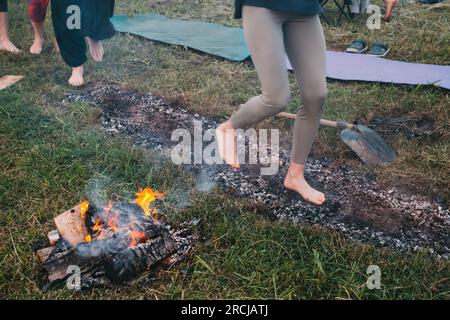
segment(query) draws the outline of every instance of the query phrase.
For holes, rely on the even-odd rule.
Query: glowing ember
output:
[[[130,233],[130,242],[129,247],[133,247],[142,242],[148,241],[147,240],[147,238],[144,233],[140,231],[132,230]]]

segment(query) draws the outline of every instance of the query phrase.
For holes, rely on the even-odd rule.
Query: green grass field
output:
[[[194,182],[178,168],[145,150],[131,147],[127,140],[104,135],[96,124],[98,109],[78,103],[60,104],[66,93],[76,90],[66,85],[70,70],[51,49],[52,30],[49,18],[46,24],[47,38],[46,48],[39,58],[26,53],[33,39],[25,4],[15,2],[10,4],[11,38],[25,52],[17,56],[0,53],[0,74],[24,74],[24,81],[0,93],[0,298],[5,299],[143,299],[259,299],[450,299],[450,264],[423,253],[400,253],[348,241],[336,232],[313,226],[298,226],[269,220],[262,214],[264,210],[218,191],[206,194],[192,191]],[[144,282],[118,290],[98,290],[76,295],[62,287],[45,293],[39,290],[45,282],[31,248],[33,241],[43,238],[53,227],[53,217],[83,199],[88,180],[109,177],[108,195],[129,196],[138,188],[147,185],[169,193],[169,204],[163,213],[174,223],[197,217],[201,218],[201,240],[190,260],[162,274],[161,279],[152,283]],[[399,160],[381,169],[366,169],[341,143],[335,131],[322,128],[314,148],[315,153],[335,158],[363,172],[372,170],[379,184],[398,186],[417,193],[449,200],[450,152],[450,92],[431,87],[414,87],[329,81],[329,96],[324,116],[331,119],[370,121],[377,116],[402,115],[432,119],[435,134],[432,138],[410,139],[400,133],[391,135],[388,142],[399,152]],[[105,44],[107,55],[103,64],[87,64],[87,81],[114,81],[139,91],[150,91],[169,98],[181,99],[190,110],[225,119],[247,98],[259,92],[258,78],[250,63],[233,63],[177,47],[145,41],[133,36],[119,34]],[[398,9],[392,23],[373,33],[365,27],[363,20],[335,26],[324,26],[329,48],[342,51],[357,36],[362,35],[369,41],[382,40],[393,46],[389,58],[426,63],[450,64],[450,9],[428,9],[424,6],[410,5]],[[241,22],[232,18],[232,0],[218,0],[118,0],[116,13],[144,13],[152,10],[169,16],[217,22],[236,27]],[[380,265],[382,272],[382,290],[368,290],[366,286],[366,268],[372,264]],[[292,111],[301,103],[298,89],[292,76],[293,100],[288,108]],[[290,124],[279,120],[270,120],[273,125],[289,130]],[[176,206],[183,194],[189,206]]]

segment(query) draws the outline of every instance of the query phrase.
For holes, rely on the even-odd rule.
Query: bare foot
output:
[[[236,169],[240,167],[237,154],[237,143],[235,134],[235,130],[232,126],[230,120],[218,126],[216,130],[216,137],[218,145],[220,157],[223,159],[225,163]]]
[[[38,55],[40,55],[42,51],[44,39],[42,38],[35,38],[33,43],[29,50],[31,54]]]
[[[16,54],[20,53],[20,50],[8,39],[4,39],[6,40],[0,40],[0,51],[6,51],[11,53]]]
[[[79,66],[72,69],[72,74],[68,82],[69,82],[69,84],[76,87],[81,86],[84,84],[84,80],[83,76],[84,72],[84,68],[83,66]]]
[[[326,201],[325,195],[321,192],[313,188],[309,185],[305,179],[303,174],[304,166],[293,164],[296,166],[301,166],[299,172],[294,167],[294,171],[291,167],[284,181],[284,186],[288,189],[297,192],[307,201],[312,203],[316,205],[321,205]]]
[[[99,41],[95,41],[90,38],[87,38],[87,41],[89,46],[90,54],[92,58],[95,62],[101,62],[103,59],[104,53],[104,49],[102,43]]]

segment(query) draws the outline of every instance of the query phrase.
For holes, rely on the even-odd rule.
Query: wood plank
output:
[[[73,208],[69,210],[54,218],[55,225],[60,235],[63,239],[67,241],[74,247],[78,244],[85,241],[85,237],[88,233],[84,220],[81,216],[80,209],[80,205],[78,205]]]
[[[55,245],[58,240],[60,240],[60,236],[58,230],[51,230],[47,235],[49,241],[51,246]]]
[[[55,247],[46,247],[48,248],[44,248],[37,251],[36,254],[37,257],[42,264],[45,264],[51,254],[55,249]]]

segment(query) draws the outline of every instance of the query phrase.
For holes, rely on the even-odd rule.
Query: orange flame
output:
[[[133,230],[130,233],[130,242],[129,247],[133,247],[142,242],[145,242],[147,239],[144,233],[139,231]]]
[[[104,222],[97,217],[94,225],[90,227],[89,234],[85,236],[85,241],[90,242],[95,238],[98,240],[111,236],[111,231],[113,233],[119,230],[119,215],[112,210],[114,202],[110,201],[107,206],[103,208],[103,214]],[[146,216],[152,216],[153,219],[157,219],[156,215],[157,213],[156,207],[151,204],[158,199],[162,199],[165,195],[165,193],[155,191],[150,188],[146,188],[136,193],[136,198],[133,203],[138,204],[143,210]],[[130,242],[129,247],[133,247],[140,243],[144,242],[148,240],[143,232],[135,230],[134,225],[130,225],[129,228]],[[89,202],[86,201],[80,204],[80,210],[82,218],[85,219],[86,214],[89,209]]]
[[[150,207],[152,202],[157,199],[162,199],[165,195],[165,193],[153,191],[151,188],[146,188],[141,191],[136,193],[137,198],[134,202],[136,203],[143,209],[146,216],[155,215],[156,213],[156,209]]]
[[[81,216],[84,220],[85,216],[85,215],[89,208],[89,202],[85,201],[80,204],[80,210]]]

